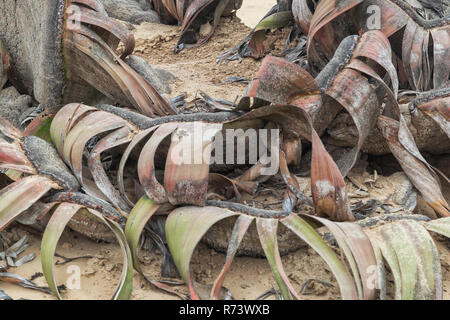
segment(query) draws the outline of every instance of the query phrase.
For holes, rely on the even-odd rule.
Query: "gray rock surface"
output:
[[[148,22],[159,23],[160,19],[155,11],[149,9],[149,8],[145,1],[133,0],[101,0],[106,10],[110,16],[116,19],[128,22],[135,24],[139,24],[143,22]]]
[[[0,5],[0,39],[6,47],[11,59],[11,76],[9,80],[21,91],[33,96],[45,107],[57,106],[61,104],[64,81],[64,75],[62,51],[62,31],[65,0],[1,0]]]
[[[0,91],[0,117],[4,118],[13,124],[16,128],[20,128],[20,122],[21,116],[29,107],[32,101],[31,97],[27,95],[21,95],[15,88],[11,86]]]
[[[170,94],[171,92],[170,83],[174,81],[176,77],[168,71],[160,69],[156,69],[147,63],[147,61],[142,58],[137,56],[131,55],[124,61],[137,72],[145,79],[161,94]]]

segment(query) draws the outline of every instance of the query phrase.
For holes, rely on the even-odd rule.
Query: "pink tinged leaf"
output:
[[[124,172],[125,166],[131,153],[137,145],[151,133],[159,127],[156,126],[149,129],[139,132],[132,140],[128,145],[122,156],[121,160],[119,164],[119,167],[117,175],[117,181],[120,193],[125,199],[129,205],[133,207],[134,203],[130,200],[125,190],[124,181]]]
[[[442,194],[440,185],[437,178],[423,162],[409,152],[399,141],[399,122],[384,116],[380,116],[378,119],[378,126],[388,143],[390,150],[397,160],[414,185],[421,193],[427,203],[441,216],[450,216],[450,207]]]
[[[135,42],[134,34],[130,31],[123,25],[119,22],[110,18],[106,17],[102,14],[86,8],[80,7],[81,14],[77,17],[82,23],[86,24],[100,28],[114,36],[124,44],[124,51],[120,58],[123,59],[134,52]]]
[[[190,271],[190,263],[194,250],[201,239],[212,226],[223,219],[238,215],[237,213],[225,209],[214,207],[183,207],[174,210],[168,217],[166,223],[166,236],[168,246],[178,270],[182,278],[189,286],[191,294],[191,298],[195,299],[199,299],[200,297],[194,286]]]
[[[95,37],[91,37],[90,34],[83,34],[86,36],[97,42],[109,52],[115,59],[123,69],[122,73],[128,80],[127,82],[135,83],[131,85],[127,83],[128,89],[136,92],[133,97],[141,98],[136,100],[142,112],[149,116],[154,116],[154,112],[161,116],[175,114],[176,112],[170,105],[153,87],[153,86],[138,73],[121,59],[115,53],[109,46],[105,46],[104,43],[98,41]],[[149,98],[149,101],[141,101],[141,99],[146,97]]]
[[[155,158],[156,152],[161,142],[175,131],[179,125],[179,123],[168,123],[160,126],[145,145],[140,154],[138,162],[138,170],[139,180],[145,191],[148,198],[158,203],[164,203],[168,201],[166,191],[156,178]]]
[[[65,142],[67,135],[78,120],[87,114],[88,112],[96,110],[94,107],[87,106],[82,104],[74,103],[73,104],[69,104],[60,109],[54,118],[51,125],[50,132],[52,140],[56,147],[60,155],[62,155]]]
[[[358,27],[362,31],[366,31],[373,30],[373,28],[381,28],[379,29],[386,37],[390,37],[395,33],[403,28],[407,24],[410,19],[409,15],[392,1],[387,1],[371,0],[369,1],[365,1],[355,9],[354,16],[356,18]]]
[[[98,111],[88,115],[79,121],[72,129],[67,136],[64,144],[63,153],[63,158],[71,167],[74,174],[83,186],[82,167],[83,151],[84,151],[86,144],[89,140],[97,135],[129,125],[127,121],[115,115],[102,111]]]
[[[427,166],[431,173],[434,173],[433,169],[427,162],[418,149],[414,141],[414,138],[411,133],[405,120],[400,111],[400,108],[398,104],[394,94],[384,81],[375,73],[373,69],[363,62],[359,60],[352,60],[348,67],[349,68],[356,70],[371,77],[384,87],[385,91],[386,91],[388,100],[391,102],[391,107],[393,108],[394,116],[399,120],[398,139],[403,148],[418,160],[422,162],[426,166]]]
[[[98,188],[110,201],[114,205],[126,213],[130,211],[130,208],[126,202],[122,197],[119,191],[114,187],[104,169],[101,159],[101,154],[106,151],[116,147],[127,143],[131,141],[134,136],[128,127],[123,127],[123,128],[116,130],[99,141],[91,153],[88,162],[91,173]]]
[[[16,128],[8,121],[0,117],[0,134],[1,132],[3,136],[6,136],[12,139],[18,139],[22,137],[22,134],[20,130]]]
[[[12,124],[0,117],[0,169],[6,169],[15,170],[31,174],[35,174],[36,172],[34,168],[28,159],[24,152],[22,148],[22,144],[21,140],[22,136],[21,132],[12,125]]]
[[[359,269],[363,291],[363,299],[368,300],[375,299],[376,293],[376,288],[378,287],[379,279],[377,278],[373,279],[373,272],[376,268],[377,263],[373,247],[368,237],[358,225],[350,223],[339,223],[339,227],[343,230],[345,234],[348,238],[348,242],[354,256]]]
[[[320,94],[320,89],[315,79],[306,71],[297,65],[285,59],[272,56],[269,56],[264,59],[256,77],[251,83],[247,95],[248,97],[259,98],[277,104],[294,104],[311,95],[316,96]]]
[[[294,18],[296,22],[300,27],[303,33],[307,35],[309,33],[310,25],[313,15],[308,5],[308,0],[293,0],[292,5],[292,11],[294,15]]]
[[[228,248],[227,253],[226,260],[225,264],[216,280],[215,281],[211,293],[211,299],[215,300],[219,300],[221,296],[221,292],[225,278],[234,258],[237,251],[250,225],[254,219],[253,217],[241,215],[237,219],[233,229]]]
[[[193,0],[190,4],[186,10],[184,18],[182,25],[182,30],[181,32],[183,33],[188,29],[195,19],[201,12],[201,11],[214,1],[215,0]]]
[[[291,283],[283,268],[279,251],[277,239],[277,234],[278,220],[274,219],[264,219],[258,218],[256,221],[259,238],[266,257],[272,270],[272,273],[279,287],[281,294],[285,300],[289,300],[294,297],[300,301],[300,297]]]
[[[297,166],[299,166],[301,162],[302,150],[302,141],[300,138],[293,136],[288,135],[284,134],[283,137],[282,148],[286,155],[286,160],[288,165]]]
[[[394,111],[400,116],[399,112],[399,108],[396,96],[392,90],[379,75],[369,65],[362,61],[358,59],[353,59],[347,66],[347,68],[352,69],[366,75],[367,76],[372,78],[377,81],[381,85],[382,85],[386,92],[389,100],[393,105],[395,109]]]
[[[350,209],[345,182],[339,169],[334,161],[325,149],[317,133],[313,129],[312,136],[312,141],[313,145],[311,165],[311,174],[312,192],[314,203],[316,207],[316,211],[319,215],[324,214],[333,220],[338,221],[354,221],[354,217]]]
[[[353,148],[351,152],[347,153],[341,161],[340,167],[342,175],[346,176],[355,163],[360,149],[365,140],[376,124],[376,118],[380,113],[380,109],[377,98],[374,94],[374,89],[366,78],[359,73],[351,69],[346,68],[337,75],[333,82],[333,85],[328,89],[327,94],[343,106],[351,116],[357,128],[359,136],[357,145]]]
[[[222,124],[195,122],[191,123],[181,123],[172,136],[172,140],[166,162],[164,184],[170,203],[174,205],[183,204],[189,204],[201,206],[205,204],[207,194],[208,180],[212,143],[215,136],[222,128]]]
[[[154,117],[156,113],[160,115],[173,114],[175,113],[166,100],[160,96],[154,88],[133,69],[130,67],[120,58],[116,54],[97,34],[88,29],[79,28],[74,31],[77,35],[76,41],[69,43],[74,47],[88,56],[97,62],[98,66],[102,68],[110,75],[113,80],[125,95],[128,100],[142,113],[150,117]],[[105,51],[99,53],[92,46],[93,42],[100,46]],[[108,95],[108,91],[103,93]]]
[[[434,60],[433,79],[433,88],[436,89],[448,87],[450,74],[450,28],[448,25],[441,28],[431,30],[432,39],[433,39],[434,53],[433,62]]]
[[[149,116],[155,111],[158,115],[162,116],[169,115],[173,115],[177,113],[170,105],[167,100],[162,97],[152,85],[133,69],[126,64],[126,63],[119,59],[118,61],[121,65],[137,82],[139,86],[143,89],[145,93],[150,99],[150,104],[155,110],[148,111],[146,112]],[[144,110],[149,109],[146,106]]]
[[[97,1],[99,0],[72,0],[71,2],[74,4],[82,4],[98,12],[103,12],[104,10],[103,6]]]
[[[178,17],[178,21],[183,21],[184,17],[184,9],[186,0],[176,0],[177,13]]]
[[[358,291],[360,299],[370,300],[374,299],[379,282],[378,276],[371,280],[376,269],[377,263],[375,253],[369,238],[358,225],[346,222],[342,223],[335,223],[322,218],[307,216],[310,218],[317,220],[328,228],[334,236],[339,246],[343,251],[349,264],[351,267],[353,275]]]
[[[405,70],[408,76],[409,82],[413,89],[422,91],[428,89],[424,86],[430,76],[429,74],[425,74],[423,69],[424,57],[424,43],[428,43],[429,35],[428,31],[425,30],[419,26],[411,19],[405,29],[403,44],[403,61]]]
[[[333,251],[323,240],[311,226],[311,225],[295,214],[292,214],[287,217],[280,220],[281,222],[309,245],[323,258],[330,268],[339,285],[342,299],[347,300],[354,300],[358,298],[358,294],[357,289],[353,280],[345,265],[341,262]]]
[[[370,59],[374,61],[384,68],[388,73],[390,77],[393,88],[393,91],[396,98],[398,93],[399,83],[397,73],[395,68],[392,62],[392,54],[391,47],[389,41],[383,33],[379,31],[369,31],[364,33],[358,43],[353,53],[353,57],[365,57]]]
[[[431,101],[417,107],[423,112],[432,118],[441,128],[446,134],[450,139],[450,95],[449,97],[439,98]]]
[[[17,171],[30,174],[36,174],[36,171],[24,153],[24,151],[15,143],[9,143],[0,139],[0,169],[5,169]]]
[[[328,58],[332,57],[333,53],[337,47],[333,35],[333,31],[328,25],[328,28],[323,28],[326,26],[337,17],[363,2],[363,0],[344,0],[340,1],[330,0],[321,0],[317,6],[311,21],[310,28],[308,35],[307,50],[308,60],[310,63],[315,62],[319,64],[324,62],[317,51],[315,42],[318,42],[322,50],[326,50],[329,54]],[[331,34],[323,31],[329,31],[331,30]]]
[[[25,177],[9,185],[0,191],[0,230],[2,230],[19,215],[30,207],[51,189],[59,189],[58,185],[47,177],[34,175],[34,176]]]
[[[174,0],[162,0],[162,3],[166,10],[174,17],[178,19],[178,9],[176,4]],[[180,21],[179,19],[178,21]]]

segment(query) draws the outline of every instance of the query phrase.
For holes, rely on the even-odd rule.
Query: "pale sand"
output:
[[[241,18],[244,23],[250,27],[254,28],[264,15],[276,4],[276,0],[243,0],[242,8],[238,11],[237,15]]]

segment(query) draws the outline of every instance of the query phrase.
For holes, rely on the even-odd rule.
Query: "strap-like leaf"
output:
[[[129,55],[134,51],[135,41],[133,33],[129,31],[126,27],[119,22],[108,17],[103,14],[97,12],[87,8],[80,7],[80,15],[76,18],[79,18],[80,22],[93,26],[100,28],[108,32],[119,40],[122,41],[125,47],[121,57],[122,60]]]
[[[97,110],[93,107],[87,106],[82,104],[72,103],[74,104],[69,104],[60,109],[55,116],[50,129],[51,138],[57,149],[60,155],[62,155],[65,142],[67,135],[80,118],[86,115],[89,111]]]
[[[338,2],[334,0],[321,0],[317,6],[311,21],[308,37],[307,49],[308,53],[308,60],[311,65],[315,64],[321,67],[325,66],[325,62],[317,51],[315,42],[319,43],[322,50],[326,51],[326,56],[330,59],[333,55],[339,43],[342,39],[337,39],[330,22],[340,15],[346,12],[364,1],[362,0],[343,0]]]
[[[264,45],[265,35],[267,30],[281,28],[287,25],[293,18],[292,11],[283,11],[281,12],[277,12],[265,18],[257,24],[253,32],[254,32],[249,42],[249,46],[252,52],[252,56],[256,58],[261,57],[264,53]]]
[[[441,218],[436,220],[425,223],[425,228],[431,231],[435,232],[444,236],[450,238],[450,218]]]
[[[310,9],[308,4],[309,0],[293,0],[292,3],[292,10],[296,23],[300,26],[302,31],[305,35],[309,33],[310,25],[312,18],[313,14]]]
[[[8,169],[22,172],[31,174],[35,174],[36,172],[25,153],[22,147],[22,143],[20,139],[22,138],[22,133],[17,129],[8,121],[0,117],[0,169]]]
[[[203,205],[206,201],[212,142],[215,136],[222,128],[222,124],[195,122],[191,123],[181,123],[172,136],[172,142],[168,154],[166,162],[164,184],[170,203],[174,205],[182,204]]]
[[[123,119],[113,114],[102,111],[96,111],[86,116],[77,123],[68,134],[64,142],[64,146],[62,155],[64,159],[71,167],[75,176],[83,185],[82,168],[83,152],[88,141],[93,137],[99,134],[123,127],[129,125],[129,123]],[[98,124],[102,122],[102,126]]]
[[[78,211],[84,207],[80,205],[68,203],[62,203],[55,211],[48,223],[42,239],[41,248],[41,258],[44,275],[50,288],[59,299],[62,299],[58,289],[54,275],[53,266],[53,260],[57,244],[67,224]],[[91,215],[96,220],[105,224],[113,232],[121,247],[124,257],[124,261],[122,273],[119,283],[113,295],[113,299],[129,299],[132,289],[133,272],[131,251],[128,246],[125,236],[120,226],[115,222],[104,217],[95,210],[87,209],[87,213]]]
[[[390,150],[399,162],[405,172],[419,191],[420,191],[425,200],[440,216],[450,216],[450,208],[441,191],[439,180],[429,169],[423,162],[409,152],[399,140],[399,122],[384,116],[380,116],[378,120],[378,125],[383,135],[387,140]]]
[[[206,232],[216,223],[223,219],[237,215],[237,213],[228,210],[215,207],[183,207],[175,210],[170,214],[166,222],[166,235],[168,246],[173,257],[175,263],[182,278],[189,286],[192,299],[200,299],[199,295],[196,291],[190,272],[189,266],[193,252],[199,242]]]
[[[2,230],[20,214],[29,208],[52,188],[57,189],[60,187],[48,177],[34,175],[20,179],[4,188],[4,189],[0,191],[0,230]]]
[[[213,287],[211,291],[211,299],[219,299],[223,284],[224,280],[233,260],[236,253],[251,223],[253,222],[254,218],[252,217],[241,215],[237,219],[232,232],[230,239],[226,257],[226,262],[219,275],[216,279],[214,283]]]
[[[357,299],[358,295],[355,284],[350,274],[345,266],[336,256],[332,250],[322,239],[317,233],[308,223],[298,216],[293,213],[286,218],[281,219],[281,223],[285,225],[292,231],[309,245],[323,258],[330,268],[338,283],[341,291],[341,295],[343,299]]]
[[[377,236],[372,236],[371,240],[379,247],[394,277],[395,287],[395,295],[396,299],[408,300],[425,299],[442,299],[442,278],[439,254],[432,238],[423,226],[414,221],[404,221],[388,224],[379,228]]]
[[[125,229],[125,234],[131,250],[135,269],[140,273],[144,275],[140,266],[137,254],[139,247],[139,241],[142,233],[146,224],[157,211],[160,207],[160,205],[156,204],[151,200],[144,196],[138,201],[129,215]]]
[[[259,236],[265,255],[272,270],[272,273],[277,283],[283,298],[287,300],[293,297],[299,299],[299,297],[289,280],[282,265],[278,246],[277,235],[278,220],[274,219],[257,219],[256,223]]]
[[[138,169],[139,179],[148,197],[158,203],[162,203],[167,202],[168,198],[164,187],[160,184],[156,178],[155,171],[156,171],[154,161],[157,149],[163,140],[175,131],[179,124],[177,123],[168,123],[160,126],[155,132],[143,148],[140,155],[138,163]]]
[[[309,219],[317,220],[329,229],[334,236],[340,248],[343,252],[351,268],[360,299],[375,299],[375,290],[380,279],[375,278],[375,281],[371,280],[373,276],[372,272],[376,270],[377,263],[373,247],[368,237],[361,228],[357,224],[349,223],[336,223],[322,218],[304,215]]]
[[[94,148],[89,157],[89,167],[95,182],[100,191],[107,196],[110,201],[124,212],[129,212],[130,208],[121,195],[111,182],[104,169],[101,159],[101,154],[106,151],[113,148],[127,143],[132,140],[132,134],[129,129],[130,128],[125,127],[115,131],[101,139]]]
[[[137,145],[151,133],[159,127],[157,126],[144,130],[137,134],[129,144],[123,154],[121,160],[119,164],[119,168],[117,174],[117,179],[119,190],[121,194],[126,200],[130,206],[134,206],[134,204],[129,198],[125,190],[124,181],[124,172],[125,166],[131,153]]]
[[[136,204],[128,217],[125,229],[125,235],[130,246],[134,267],[147,281],[156,287],[164,291],[178,296],[183,299],[187,298],[170,287],[170,286],[150,278],[144,273],[140,266],[138,258],[139,241],[146,224],[158,210],[161,206],[144,196]]]
[[[353,221],[354,217],[351,211],[349,204],[345,181],[340,172],[336,164],[323,145],[317,133],[313,129],[312,136],[312,141],[313,145],[311,165],[311,184],[314,203],[318,214],[325,214],[336,221]]]

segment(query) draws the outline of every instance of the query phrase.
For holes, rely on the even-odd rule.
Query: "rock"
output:
[[[408,105],[401,105],[401,112],[415,140],[417,146],[421,152],[428,152],[432,154],[446,154],[450,148],[450,140],[439,126],[429,117],[419,111],[415,114],[411,116]],[[355,146],[358,140],[358,133],[351,117],[348,113],[342,111],[326,130],[328,134],[324,141],[327,144],[343,147],[351,147]],[[386,141],[377,127],[375,127],[364,142],[361,150],[366,153],[376,155],[383,155],[391,153]]]
[[[110,16],[117,19],[135,24],[139,24],[143,22],[148,22],[159,23],[160,19],[155,11],[149,9],[148,5],[144,1],[126,0],[101,0],[106,10]]]
[[[20,128],[20,120],[21,116],[25,111],[32,103],[32,98],[27,95],[22,95],[12,86],[7,88],[0,91],[0,117],[1,117],[11,122],[16,128]]]
[[[209,246],[220,252],[226,253],[233,228],[236,218],[232,217],[221,221],[214,225],[207,233],[202,240]],[[260,243],[259,236],[256,228],[256,224],[253,222],[243,239],[241,244],[237,252],[238,256],[264,257],[265,255]],[[278,242],[280,254],[283,255],[293,252],[308,245],[283,225],[279,223],[278,236]]]
[[[30,161],[37,170],[39,174],[45,175],[50,177],[61,186],[74,192],[80,189],[80,185],[77,179],[73,175],[59,155],[57,151],[52,144],[38,137],[32,136],[23,137],[24,145],[24,149],[27,156]]]
[[[160,69],[155,69],[150,66],[147,61],[142,58],[137,56],[131,55],[124,61],[137,72],[145,79],[161,94],[170,94],[171,92],[170,83],[174,81],[176,78],[174,75],[167,71]]]
[[[7,81],[7,74],[9,70],[10,66],[9,56],[6,49],[3,44],[1,40],[0,41],[0,90],[2,90]]]
[[[19,91],[33,96],[40,103],[46,107],[59,106],[62,102],[64,83],[64,73],[62,47],[62,41],[57,41],[63,37],[63,20],[65,5],[65,0],[24,0],[18,1],[6,0],[0,2],[1,17],[0,22],[0,37],[10,57],[11,67],[9,80]]]

